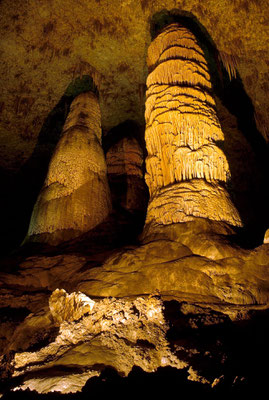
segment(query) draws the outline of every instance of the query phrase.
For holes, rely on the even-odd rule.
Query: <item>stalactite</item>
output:
[[[209,71],[205,57],[194,35],[187,28],[175,23],[165,28],[149,46],[147,60],[149,71],[147,82],[145,119],[146,119],[146,131],[145,136],[148,155],[146,162],[146,180],[150,193],[150,199],[146,224],[153,220],[163,224],[187,221],[196,217],[201,217],[219,221],[224,221],[237,226],[241,225],[241,221],[237,211],[233,205],[225,188],[225,183],[230,175],[229,166],[225,155],[219,145],[224,142],[224,136],[216,112],[215,102],[213,97]]]
[[[110,191],[108,186],[106,165],[103,150],[101,146],[101,117],[98,99],[92,92],[81,94],[75,98],[71,105],[70,111],[64,126],[62,135],[51,160],[45,182],[34,207],[30,223],[27,239],[34,241],[47,242],[51,244],[57,244],[63,241],[70,239],[90,230],[103,221],[108,215],[111,209]]]
[[[228,54],[224,52],[220,52],[218,57],[220,61],[221,61],[229,76],[230,81],[231,80],[237,76],[237,68],[239,57],[232,54]]]

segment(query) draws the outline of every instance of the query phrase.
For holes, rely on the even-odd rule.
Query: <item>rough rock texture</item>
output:
[[[260,0],[188,0],[132,0],[28,1],[1,0],[0,7],[1,55],[0,74],[3,84],[0,103],[0,163],[2,167],[1,226],[3,248],[11,240],[21,229],[19,244],[26,233],[33,204],[45,178],[40,172],[45,171],[74,96],[90,88],[85,84],[92,75],[98,83],[104,137],[123,121],[132,120],[144,127],[144,95],[147,72],[146,56],[149,45],[159,28],[171,23],[171,14],[190,17],[196,28],[195,33],[204,54],[194,46],[191,61],[187,52],[178,62],[181,66],[188,61],[192,69],[196,61],[202,67],[205,53],[214,83],[215,105],[208,95],[207,109],[196,96],[192,102],[207,111],[216,109],[225,140],[207,145],[207,154],[218,162],[212,164],[211,177],[206,163],[196,166],[195,150],[188,160],[190,167],[182,170],[193,179],[177,181],[172,170],[173,189],[179,197],[188,183],[192,196],[200,195],[199,205],[191,210],[177,197],[187,222],[170,224],[148,223],[139,242],[138,231],[129,212],[114,212],[101,224],[77,238],[52,247],[44,243],[30,243],[0,260],[0,386],[4,399],[73,398],[108,398],[132,393],[139,399],[142,393],[149,398],[173,398],[176,392],[181,398],[200,398],[204,393],[215,398],[229,397],[234,391],[238,398],[247,398],[252,387],[255,398],[267,391],[268,372],[263,366],[268,364],[269,250],[266,231],[268,158],[265,142],[268,138],[268,3]],[[223,154],[227,157],[231,178],[226,183],[243,220],[260,224],[258,237],[255,230],[235,229],[225,223],[192,216],[208,208],[215,219],[221,219],[225,207],[231,208],[230,198],[224,195],[226,164]],[[224,198],[214,209],[208,201],[202,202],[201,193]],[[188,146],[198,145],[187,131]],[[215,126],[216,118],[209,112],[201,120],[211,119]],[[175,221],[182,218],[182,211],[175,209]],[[202,94],[199,86],[187,89],[195,91]],[[208,74],[206,65],[199,79]],[[82,389],[82,394],[64,394]],[[251,233],[255,239],[255,245],[248,239]],[[184,152],[185,141],[178,146]],[[202,172],[209,180],[200,178]],[[224,219],[231,222],[227,213]],[[169,15],[163,9],[172,10]]]
[[[74,392],[94,383],[99,374],[102,383],[105,365],[112,367],[122,375],[131,376],[137,366],[143,371],[152,372],[167,366],[185,371],[180,380],[183,389],[187,378],[196,381],[208,388],[219,388],[223,379],[227,388],[246,380],[251,383],[255,374],[253,368],[262,356],[254,351],[249,357],[250,344],[241,339],[246,336],[246,326],[253,323],[259,338],[260,332],[267,332],[265,315],[269,306],[269,245],[265,244],[253,250],[244,250],[233,242],[232,228],[220,222],[198,219],[189,222],[164,226],[150,233],[151,240],[139,246],[127,246],[116,252],[112,251],[99,260],[77,250],[70,254],[52,255],[40,255],[18,258],[12,272],[0,273],[0,300],[1,314],[5,323],[1,327],[1,377],[4,389],[8,394],[10,389],[35,390],[40,393],[55,391],[63,393]],[[258,339],[264,356],[268,353],[265,344]],[[261,318],[260,325],[256,326],[255,318]],[[168,376],[172,379],[173,373],[169,370]],[[242,370],[242,354],[245,361]],[[173,386],[179,378],[174,377]],[[138,374],[138,380],[143,378]]]
[[[51,295],[49,303],[50,311],[52,315],[55,322],[60,323],[64,321],[69,321],[78,320],[85,314],[93,309],[95,302],[87,297],[82,293],[73,293],[68,295],[65,290],[56,289]]]
[[[80,377],[81,387],[75,386],[77,390],[82,388],[86,380],[98,373],[98,365],[108,365],[112,366],[123,375],[128,375],[134,364],[149,372],[153,371],[159,366],[169,365],[178,368],[185,368],[187,364],[177,359],[171,352],[165,334],[168,328],[162,310],[163,306],[162,302],[158,297],[138,298],[132,301],[120,300],[113,298],[105,299],[94,302],[84,295],[83,299],[91,308],[79,305],[82,294],[74,293],[66,297],[66,292],[57,290],[50,298],[50,312],[55,322],[59,326],[59,330],[54,340],[46,346],[36,351],[27,351],[30,345],[26,338],[25,332],[32,324],[32,331],[38,322],[31,314],[13,335],[9,348],[16,352],[12,364],[14,369],[13,377],[24,376],[45,369],[57,371],[58,366],[71,366],[84,373]],[[21,387],[36,390],[40,393],[54,390],[55,381],[57,377],[57,385],[60,390],[68,376],[53,376],[52,380],[48,371],[48,378],[44,377],[41,383],[39,378],[26,379]],[[65,305],[69,311],[63,314],[62,297],[65,297]],[[46,330],[51,328],[52,322],[48,319]],[[73,370],[69,380],[73,381]],[[20,341],[24,338],[23,346]],[[31,341],[31,346],[35,345]]]
[[[224,140],[224,136],[215,110],[216,106],[213,98],[209,72],[205,58],[195,36],[186,28],[178,24],[171,24],[163,30],[151,44],[148,50],[148,65],[150,73],[147,79],[146,106],[145,116],[146,122],[146,128],[145,137],[148,154],[146,161],[147,174],[145,178],[150,192],[150,197],[146,223],[169,224],[188,221],[196,217],[201,217],[219,221],[224,221],[237,226],[241,225],[240,216],[231,201],[224,185],[230,174],[228,162],[224,153],[220,147]]]
[[[114,194],[113,204],[114,203],[116,207],[121,207],[126,210],[131,212],[138,211],[144,211],[146,206],[146,199],[147,199],[145,187],[143,170],[144,158],[143,150],[135,137],[124,137],[110,147],[106,154],[106,158],[108,179],[111,188],[112,198]]]
[[[98,100],[94,93],[89,92],[80,94],[72,103],[69,114],[65,123],[62,135],[51,160],[46,180],[34,207],[26,240],[45,242],[56,245],[61,242],[78,236],[90,230],[105,220],[111,210],[111,204],[110,193],[107,180],[105,159],[101,145],[101,118]]]
[[[239,351],[232,355],[227,348],[231,335],[237,347],[239,343],[238,332],[232,326],[232,322],[247,319],[247,314],[237,313],[236,317],[226,315],[225,309],[216,311],[212,305],[207,306],[183,301],[164,301],[157,292],[147,296],[140,296],[134,299],[118,299],[111,297],[94,301],[80,293],[67,294],[64,290],[57,289],[50,297],[49,306],[40,311],[38,315],[31,314],[19,325],[10,338],[6,354],[1,360],[2,379],[8,376],[10,384],[9,389],[14,391],[27,389],[39,393],[59,392],[63,394],[81,391],[88,380],[103,374],[104,366],[109,365],[123,377],[133,372],[133,368],[139,367],[144,372],[151,373],[160,368],[172,368],[185,371],[185,379],[198,382],[208,388],[219,387],[223,392],[222,380],[239,387],[242,381],[251,379],[247,370],[235,364],[231,369],[231,363],[241,356]],[[63,314],[63,297],[69,314]],[[183,383],[177,379],[171,382],[174,386]],[[245,323],[245,331],[251,331]],[[84,307],[80,304],[83,296]]]
[[[264,135],[268,134],[268,61],[269,57],[268,42],[268,3],[260,0],[210,1],[194,0],[143,0],[116,0],[112,3],[92,0],[82,0],[76,5],[70,0],[63,3],[55,2],[16,1],[4,0],[0,4],[1,50],[1,80],[4,84],[1,94],[1,164],[13,169],[20,167],[31,154],[45,118],[61,97],[71,81],[84,74],[91,74],[93,69],[98,71],[101,77],[100,98],[102,113],[102,124],[106,130],[129,118],[143,121],[143,97],[141,93],[147,72],[145,58],[146,50],[151,40],[149,23],[154,14],[164,9],[171,10],[175,8],[180,12],[191,13],[207,30],[225,60],[236,68],[238,74],[242,79],[245,89],[252,100],[258,125]]]

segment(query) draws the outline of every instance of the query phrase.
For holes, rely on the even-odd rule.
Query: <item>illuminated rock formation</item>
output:
[[[102,372],[105,366],[111,367],[123,377],[122,387],[126,388],[128,381],[127,375],[132,373],[138,367],[145,372],[154,372],[161,367],[171,367],[179,373],[182,369],[184,379],[200,382],[199,390],[204,384],[209,389],[217,385],[219,378],[229,380],[228,384],[233,385],[238,375],[247,374],[248,370],[245,364],[252,364],[251,372],[259,365],[257,356],[249,355],[249,335],[254,330],[248,322],[249,315],[259,311],[259,306],[245,307],[219,302],[201,303],[197,296],[195,301],[170,300],[164,300],[157,291],[150,294],[131,298],[98,298],[94,301],[82,293],[74,292],[69,295],[62,289],[52,292],[48,305],[35,314],[30,313],[10,335],[8,345],[5,349],[7,356],[0,356],[2,379],[9,377],[9,390],[28,390],[40,393],[61,392],[61,394],[86,390],[89,395],[102,393],[99,386],[91,386],[91,378],[99,376],[103,382]],[[240,358],[231,371],[232,360],[234,356],[227,344],[238,349]],[[266,348],[266,335],[253,335],[252,345],[262,340]],[[141,379],[137,381],[141,393]],[[6,390],[5,386],[1,386],[0,393]],[[178,379],[172,387],[178,388]],[[262,357],[266,362],[266,351]],[[236,332],[233,326],[233,320],[236,324]],[[247,363],[242,363],[243,355]],[[63,309],[64,302],[68,312]],[[219,388],[223,394],[223,385]],[[189,393],[190,385],[186,387]]]
[[[147,79],[146,106],[145,116],[146,122],[146,132],[145,136],[148,155],[146,162],[146,181],[150,192],[150,196],[146,224],[153,222],[163,225],[193,220],[198,217],[219,221],[224,221],[235,226],[241,226],[241,221],[237,211],[231,201],[225,186],[230,174],[228,162],[221,148],[224,137],[216,112],[208,67],[202,50],[199,46],[195,36],[186,28],[178,24],[171,24],[161,32],[151,44],[148,50],[148,66],[150,72]]]
[[[80,293],[73,293],[69,295],[63,290],[53,291],[50,301],[50,311],[43,311],[43,330],[51,330],[53,323],[60,326],[54,339],[46,346],[36,351],[28,351],[29,342],[24,333],[29,329],[33,331],[38,320],[32,315],[25,319],[24,323],[14,334],[11,347],[17,350],[21,343],[21,338],[25,338],[24,342],[16,354],[14,362],[14,376],[23,376],[26,370],[34,374],[45,368],[57,370],[57,366],[68,365],[70,358],[76,373],[72,370],[63,376],[62,372],[47,376],[22,379],[23,383],[20,388],[24,389],[28,388],[43,393],[51,392],[57,390],[63,393],[75,392],[83,387],[88,379],[100,373],[104,365],[111,365],[125,377],[135,365],[150,373],[160,366],[172,366],[179,369],[189,367],[188,363],[180,360],[171,352],[166,336],[168,325],[165,320],[163,312],[163,302],[159,297],[153,296],[139,297],[133,300],[118,299],[112,298],[98,300],[94,305],[83,312],[83,307],[74,300],[84,296]],[[60,322],[57,311],[62,309],[62,295],[66,299],[65,303],[70,312]],[[82,300],[88,304],[95,303],[85,295]],[[78,319],[78,311],[82,312]]]
[[[85,314],[89,312],[93,309],[95,302],[82,293],[71,293],[69,296],[64,289],[56,289],[52,294],[50,298],[49,303],[50,311],[52,315],[55,322],[60,324],[64,321],[73,321],[78,320]]]
[[[90,92],[80,94],[72,103],[69,114],[65,123],[62,135],[50,163],[46,180],[34,207],[30,223],[27,239],[34,241],[47,242],[54,245],[77,236],[92,229],[104,220],[108,215],[111,209],[110,193],[107,180],[105,159],[101,145],[101,128],[100,124],[101,118],[99,105],[97,97]]]
[[[111,146],[106,154],[106,159],[108,176],[109,184],[110,182],[112,197],[114,194],[114,199],[113,203],[129,211],[137,211],[144,210],[145,206],[146,194],[143,173],[143,151],[137,140],[133,137],[124,137],[120,140]]]

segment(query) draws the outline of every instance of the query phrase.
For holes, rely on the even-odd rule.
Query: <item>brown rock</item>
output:
[[[92,92],[80,94],[72,103],[69,114],[63,129],[63,133],[51,160],[46,180],[34,207],[27,236],[27,240],[49,243],[55,245],[61,242],[78,236],[84,232],[88,231],[103,221],[108,215],[111,209],[110,193],[107,180],[105,159],[101,145],[101,118],[98,100]]]
[[[108,174],[135,176],[143,178],[143,173],[142,169],[143,161],[143,152],[138,142],[135,138],[131,138],[125,137],[115,144],[111,146],[106,155],[107,170]]]
[[[106,154],[106,158],[108,177],[109,182],[113,199],[113,203],[117,206],[119,205],[123,208],[129,211],[144,211],[146,206],[145,201],[147,197],[146,194],[146,187],[144,182],[143,167],[144,160],[143,151],[137,140],[133,137],[124,137],[110,147]]]
[[[227,160],[219,144],[224,141],[224,136],[216,113],[209,73],[206,61],[194,35],[186,28],[178,24],[171,24],[152,42],[148,50],[148,66],[151,71],[147,79],[146,108],[145,114],[146,122],[146,132],[145,136],[148,155],[146,162],[146,181],[151,195],[148,210],[146,224],[156,221],[157,224],[169,224],[188,221],[198,217],[207,218],[218,221],[224,221],[236,226],[241,226],[239,214],[233,205],[225,188],[225,184],[230,174]]]

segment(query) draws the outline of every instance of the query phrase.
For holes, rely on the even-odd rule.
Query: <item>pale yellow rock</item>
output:
[[[100,374],[98,371],[91,371],[77,373],[67,374],[63,375],[40,378],[38,377],[30,379],[25,380],[23,384],[13,389],[13,391],[22,390],[27,390],[34,391],[44,394],[52,392],[59,392],[63,394],[79,392],[89,379]]]
[[[151,44],[148,50],[148,66],[150,72],[147,79],[146,106],[145,114],[146,124],[145,138],[148,154],[146,161],[146,182],[149,188],[150,194],[146,225],[154,220],[159,224],[170,224],[189,221],[199,217],[206,218],[217,221],[223,221],[235,226],[241,226],[241,219],[231,200],[225,187],[225,183],[230,176],[229,165],[225,155],[220,146],[225,139],[217,116],[208,67],[202,50],[198,44],[194,35],[186,28],[178,24],[171,24],[163,30]]]
[[[264,240],[264,244],[269,244],[269,229],[267,229],[266,233],[265,231]]]
[[[97,97],[91,92],[79,94],[71,105],[70,112],[65,123],[62,135],[51,160],[46,180],[34,207],[30,223],[27,239],[34,241],[47,242],[54,245],[77,236],[92,229],[104,220],[111,210],[111,204],[110,193],[107,180],[105,159],[101,145],[101,118],[99,105]]]
[[[227,192],[224,187],[216,182],[208,182],[203,179],[195,179],[165,186],[154,193],[150,200],[148,207],[146,224],[167,225],[182,222],[192,221],[195,218],[209,218],[215,221],[221,221],[226,222],[232,225],[239,225],[241,221],[237,213],[230,213],[235,209],[231,200]]]
[[[69,321],[78,320],[85,314],[93,309],[95,302],[84,294],[79,292],[77,293],[71,293],[70,295],[63,289],[56,289],[52,294],[50,298],[49,303],[50,311],[56,323],[60,323],[64,321]]]

